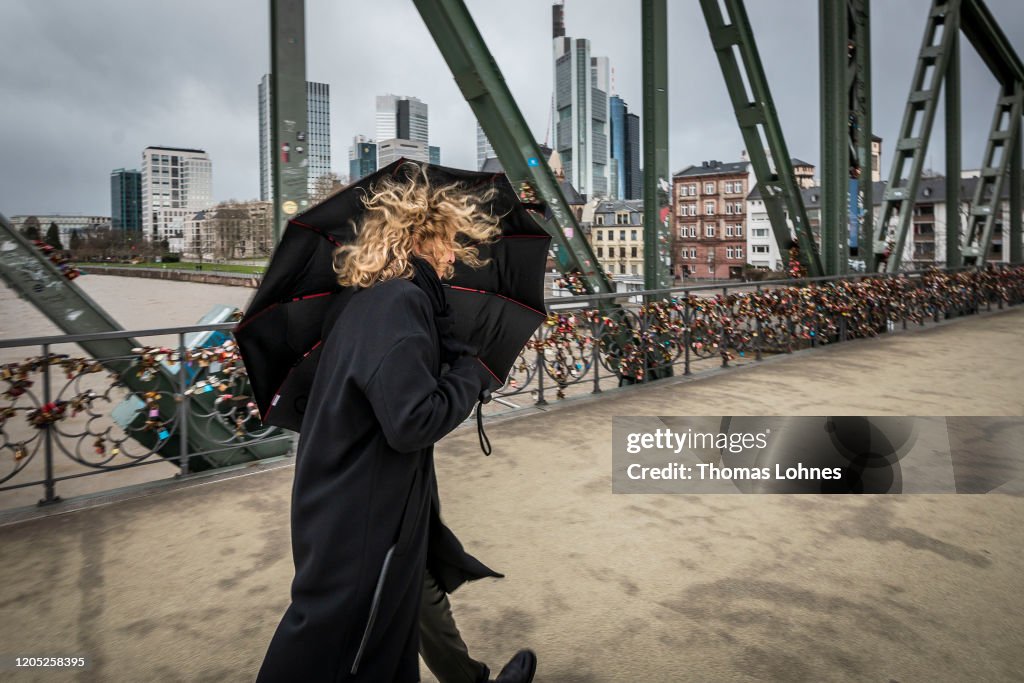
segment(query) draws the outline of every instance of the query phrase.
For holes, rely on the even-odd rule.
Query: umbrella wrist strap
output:
[[[479,441],[481,449],[485,456],[489,456],[492,451],[489,439],[484,431],[482,411],[483,402],[477,402],[476,417]]]

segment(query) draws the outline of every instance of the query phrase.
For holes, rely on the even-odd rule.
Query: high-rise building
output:
[[[563,5],[553,5],[554,102],[552,114],[554,145],[562,161],[566,178],[588,199],[609,196],[609,157],[608,92],[610,85],[610,69],[607,57],[591,57],[588,39],[575,39],[565,36]]]
[[[476,126],[477,132],[477,169],[482,170],[487,158],[496,158],[497,156],[489,140],[483,130],[478,121]]]
[[[117,231],[141,233],[142,229],[141,174],[138,170],[127,170],[122,168],[111,171],[111,216],[112,228]]]
[[[316,183],[319,178],[329,173],[331,169],[330,126],[330,93],[328,83],[306,82],[307,107],[307,119],[306,144],[300,153],[297,145],[295,152],[306,155],[308,177],[307,188],[311,198],[315,193]],[[269,74],[265,74],[258,87],[259,103],[260,166],[260,201],[270,201],[273,194],[273,188],[271,128],[271,103],[272,93]]]
[[[381,168],[397,158],[404,157],[430,163],[428,105],[417,98],[389,94],[376,97],[376,138],[378,145],[378,158],[377,167]]]
[[[614,177],[616,183],[611,185],[609,194],[619,199],[642,199],[642,177],[640,167],[640,124],[638,116],[629,112],[626,104],[617,94],[609,97],[609,124],[611,144],[609,174],[610,178]]]
[[[437,146],[428,146],[429,164],[439,165],[441,163],[441,159],[440,148]]]
[[[406,140],[398,138],[393,138],[378,142],[377,149],[377,158],[378,168],[382,168],[401,158],[424,162],[430,162],[431,154],[431,148],[423,142]]]
[[[198,211],[212,206],[212,168],[210,159],[205,151],[196,149],[150,146],[143,151],[141,178],[142,224],[144,239],[151,241],[167,240],[169,251],[180,253],[184,250],[185,223]]]
[[[353,139],[353,143],[349,150],[349,182],[354,182],[376,171],[377,167],[377,144],[363,135],[356,135]]]

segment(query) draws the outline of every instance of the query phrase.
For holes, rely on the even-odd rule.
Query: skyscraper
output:
[[[619,199],[642,199],[642,177],[640,167],[640,124],[638,116],[629,112],[626,104],[617,94],[609,97],[609,123],[611,143],[610,156],[610,175],[617,180],[610,193]]]
[[[607,57],[591,57],[588,39],[575,39],[565,36],[563,5],[553,5],[554,103],[552,117],[555,147],[562,161],[566,178],[580,193],[588,198],[609,196],[609,164],[608,90],[610,83],[609,63]]]
[[[116,231],[142,233],[142,213],[141,173],[136,170],[127,170],[122,168],[111,171],[111,220],[112,228]]]
[[[308,181],[307,185],[310,196],[314,195],[317,180],[331,171],[330,128],[330,93],[328,83],[306,82],[307,105],[307,125],[306,146],[304,150],[308,164]],[[258,87],[259,103],[260,164],[260,197],[262,201],[271,201],[273,192],[271,133],[271,101],[272,93],[269,74],[265,74]]]
[[[167,240],[169,251],[180,253],[184,250],[185,223],[196,211],[212,207],[212,165],[206,151],[195,149],[151,146],[144,149],[141,176],[142,226],[144,239],[151,241]]]
[[[417,98],[390,94],[376,97],[376,134],[379,168],[402,156],[425,162],[430,162],[428,105]]]
[[[349,151],[349,181],[354,182],[372,173],[377,170],[377,144],[363,135],[356,135],[353,139],[353,143]]]
[[[478,171],[482,169],[487,158],[496,158],[497,156],[490,142],[478,121],[476,125],[477,133],[477,165]]]

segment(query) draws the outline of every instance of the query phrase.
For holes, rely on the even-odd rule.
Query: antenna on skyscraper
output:
[[[549,139],[552,133],[552,126],[553,118],[552,113],[554,105],[554,93],[552,93],[551,100],[551,105],[548,111],[548,122],[546,127],[545,136],[545,140],[544,145],[549,147]]]

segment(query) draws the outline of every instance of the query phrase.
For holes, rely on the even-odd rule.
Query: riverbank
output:
[[[179,281],[228,286],[237,286],[254,288],[258,287],[261,280],[261,275],[218,271],[207,271],[185,270],[170,268],[150,268],[110,266],[95,264],[82,264],[80,268],[83,274],[91,274]]]

